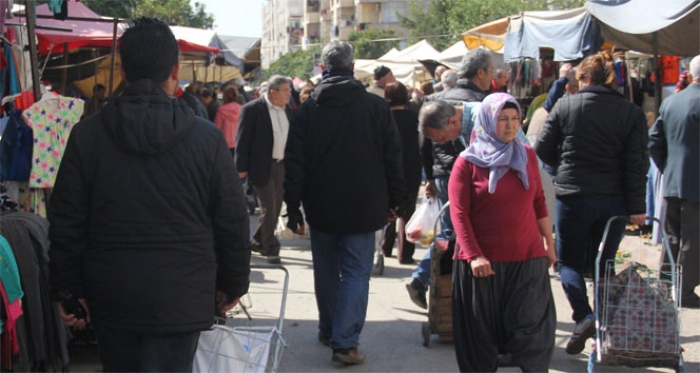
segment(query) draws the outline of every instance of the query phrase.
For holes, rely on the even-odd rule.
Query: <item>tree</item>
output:
[[[395,34],[394,30],[376,29],[366,29],[366,30],[349,33],[348,40],[353,46],[354,50],[354,58],[367,59],[376,59],[387,53],[392,48],[398,46],[399,42],[398,40],[381,40],[384,39],[388,39],[395,38]]]
[[[189,0],[170,0],[166,1],[158,0],[131,0],[139,2],[138,6],[132,10],[132,18],[142,17],[140,16],[156,17],[170,24],[200,28],[209,29],[213,28],[214,18],[211,13],[207,13],[203,4],[198,2],[194,2],[194,9],[191,5]]]
[[[132,19],[145,16],[158,18],[169,24],[199,28],[209,29],[213,28],[214,22],[214,17],[211,13],[207,12],[204,4],[196,2],[192,5],[189,0],[169,0],[165,1],[159,0],[81,0],[89,8],[100,15],[105,16]],[[43,4],[48,2],[48,0],[37,0],[37,4]],[[24,4],[27,0],[17,1]]]
[[[320,48],[311,48],[308,50],[299,50],[295,52],[285,54],[271,64],[269,68],[263,71],[261,79],[266,80],[274,74],[279,74],[291,77],[299,77],[303,79],[306,79],[313,75],[314,58],[314,54],[319,52]]]
[[[584,6],[585,0],[501,0],[497,1],[481,0],[432,0],[427,10],[415,5],[409,7],[409,15],[401,17],[402,25],[409,29],[412,37],[423,38],[424,36],[443,35],[447,36],[429,40],[437,49],[444,49],[458,40],[461,33],[482,24],[525,11],[537,10],[566,9]]]

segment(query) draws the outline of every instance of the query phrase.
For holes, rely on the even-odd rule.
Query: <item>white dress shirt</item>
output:
[[[267,104],[272,124],[273,136],[273,145],[272,156],[273,160],[283,160],[289,129],[289,123],[284,106],[280,107],[273,104],[269,99],[267,95],[264,95]]]

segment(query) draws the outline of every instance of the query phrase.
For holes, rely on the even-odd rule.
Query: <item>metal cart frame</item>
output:
[[[592,373],[596,364],[611,366],[646,367],[666,367],[681,371],[683,366],[682,351],[680,344],[679,292],[681,275],[681,269],[673,257],[665,231],[661,230],[663,253],[668,256],[670,265],[655,271],[638,264],[631,264],[626,270],[630,271],[626,280],[613,277],[615,273],[615,263],[614,258],[605,263],[605,273],[601,282],[600,264],[604,247],[612,223],[619,220],[627,220],[627,216],[614,216],[607,221],[596,259],[595,276],[595,306],[596,330],[594,350],[589,359],[588,372]],[[638,299],[645,292],[651,292],[658,301],[641,304]],[[638,334],[650,337],[645,343],[634,343],[630,340]],[[624,329],[612,323],[616,319],[625,321]],[[663,227],[659,219],[647,216],[648,220],[653,220]],[[612,336],[614,331],[621,331],[616,339]],[[666,321],[669,317],[676,322],[669,325]],[[661,336],[665,336],[663,345],[659,340]],[[616,348],[611,348],[612,340]],[[613,305],[614,300],[619,303]]]
[[[277,372],[283,351],[287,346],[283,333],[284,317],[289,284],[289,273],[286,268],[280,265],[251,265],[251,270],[279,270],[284,274],[279,315],[274,325],[253,325],[253,319],[247,309],[253,307],[239,302],[239,307],[229,312],[227,316],[234,314],[238,308],[247,316],[246,325],[243,326],[233,318],[217,318],[212,330],[201,332],[206,337],[205,333],[211,333],[206,344],[202,343],[202,336],[196,353],[194,371],[204,372],[226,370],[231,370],[222,366],[236,366],[235,371],[246,372],[266,372],[273,373]],[[202,358],[198,359],[201,353]]]

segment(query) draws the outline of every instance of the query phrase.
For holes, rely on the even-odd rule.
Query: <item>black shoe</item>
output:
[[[356,346],[352,348],[344,349],[334,349],[332,356],[332,361],[337,362],[341,362],[347,365],[356,365],[363,364],[365,359],[364,354],[360,353]]]
[[[251,242],[252,250],[252,251],[257,253],[263,256],[267,256],[268,252],[267,250],[263,248],[263,246],[258,243],[254,241]]]
[[[318,340],[325,346],[329,346],[331,337],[325,334],[320,330],[319,329],[318,336]]]
[[[683,296],[681,300],[681,307],[686,308],[696,309],[700,309],[700,297],[699,297],[693,293],[692,294],[687,296]]]
[[[426,295],[427,291],[425,287],[417,278],[413,278],[407,285],[406,283],[406,288],[409,294],[410,299],[418,306],[424,309],[428,308],[427,304]]]
[[[272,256],[267,256],[267,262],[270,264],[281,264],[281,259],[280,257],[275,255],[270,255]]]

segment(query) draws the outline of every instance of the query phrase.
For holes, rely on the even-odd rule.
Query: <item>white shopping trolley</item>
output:
[[[283,350],[287,345],[283,335],[283,325],[289,278],[288,270],[280,265],[251,265],[251,278],[257,274],[265,278],[258,290],[269,298],[280,298],[279,317],[273,312],[267,312],[268,306],[263,311],[253,306],[250,295],[246,297],[245,302],[241,301],[235,310],[228,313],[226,319],[218,319],[211,329],[201,333],[194,362],[193,372],[237,372],[250,373],[277,372]],[[271,299],[257,299],[259,294],[253,294],[257,304],[269,304]],[[234,317],[242,314],[246,317]]]

